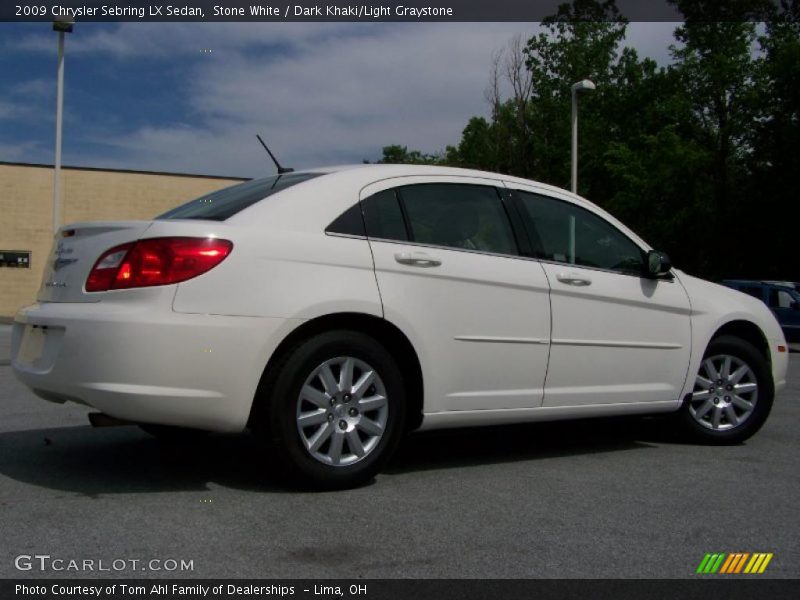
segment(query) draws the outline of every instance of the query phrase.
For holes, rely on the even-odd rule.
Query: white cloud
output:
[[[506,23],[324,24],[186,23],[124,23],[114,28],[80,22],[68,40],[68,53],[105,55],[123,72],[129,60],[153,60],[157,67],[179,73],[182,96],[175,101],[189,110],[182,121],[164,126],[147,125],[132,131],[110,131],[117,126],[107,123],[83,127],[82,136],[94,136],[98,151],[64,157],[71,164],[253,176],[272,170],[254,135],[260,131],[283,164],[301,167],[378,158],[384,145],[397,143],[428,152],[442,151],[447,144],[457,143],[469,117],[488,112],[484,98],[493,52],[504,47],[515,32],[528,36],[536,32],[536,24]],[[629,43],[663,63],[674,26],[658,23],[636,23],[629,26]],[[51,34],[26,37],[14,50],[54,52]],[[28,82],[30,94],[45,85]],[[200,48],[210,48],[213,52],[200,56]]]
[[[20,119],[31,116],[33,113],[33,109],[23,101],[7,101],[0,99],[0,120]]]
[[[55,96],[55,83],[53,80],[39,79],[33,79],[21,82],[10,87],[9,92],[11,95],[28,98],[28,99]]]
[[[7,162],[24,161],[28,161],[31,153],[37,149],[35,142],[28,142],[13,144],[9,144],[0,142],[0,156],[2,160]]]
[[[349,23],[192,23],[146,23],[126,22],[109,29],[108,24],[86,23],[77,23],[74,32],[65,39],[69,54],[103,54],[116,59],[183,58],[209,48],[219,53],[279,45],[294,45],[309,40],[345,35],[357,35],[364,25]],[[44,53],[54,53],[56,47],[52,33],[47,27],[43,27],[41,33],[30,34],[11,46],[7,46],[8,50]]]
[[[192,111],[184,122],[164,127],[147,126],[113,141],[141,169],[168,164],[170,169],[247,175],[264,172],[266,156],[254,137],[260,131],[282,162],[296,167],[380,157],[382,145],[398,143],[433,152],[457,141],[470,115],[485,113],[484,95],[492,53],[524,26],[517,24],[481,24],[450,25],[420,24],[387,27],[379,24],[359,25],[357,35],[341,35],[341,29],[320,27],[287,43],[287,51],[279,53],[255,52],[250,44],[196,61],[187,76],[186,99]]]

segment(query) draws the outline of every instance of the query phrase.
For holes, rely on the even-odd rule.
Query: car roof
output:
[[[444,177],[481,179],[493,182],[500,188],[505,183],[523,186],[538,192],[568,201],[598,214],[613,224],[646,249],[651,247],[635,233],[609,213],[590,201],[562,188],[536,181],[499,173],[469,169],[428,165],[367,163],[346,165],[328,166],[298,170],[296,174],[309,173],[321,175],[285,189],[271,196],[268,202],[253,204],[230,218],[228,222],[234,225],[261,222],[262,226],[298,230],[320,231],[353,204],[354,198],[352,192],[384,180],[407,177]]]
[[[517,183],[525,185],[535,184],[537,187],[562,194],[568,194],[585,201],[586,200],[562,188],[534,180],[521,178],[516,176],[500,173],[466,168],[432,165],[402,164],[365,163],[363,164],[334,165],[298,170],[297,173],[320,173],[326,175],[351,171],[363,172],[365,179],[378,179],[407,176],[422,176],[429,175],[469,177],[489,179]]]

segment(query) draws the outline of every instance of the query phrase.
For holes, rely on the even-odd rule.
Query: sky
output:
[[[284,166],[299,168],[377,160],[384,145],[398,144],[433,153],[458,142],[469,117],[488,114],[485,96],[493,54],[504,48],[516,33],[528,38],[539,30],[537,24],[511,23],[78,23],[66,39],[63,165],[250,177],[269,175],[275,170],[254,135],[259,132]],[[57,36],[46,23],[0,24],[0,161],[54,163]],[[626,44],[666,65],[675,23],[630,23]]]

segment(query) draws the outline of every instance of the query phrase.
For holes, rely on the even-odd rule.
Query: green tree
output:
[[[496,144],[493,126],[483,117],[472,117],[462,133],[461,141],[457,147],[451,146],[447,147],[444,159],[446,163],[463,167],[490,170],[497,170]]]
[[[758,92],[752,99],[756,119],[750,144],[752,149],[748,170],[752,174],[743,206],[751,236],[757,231],[758,253],[751,252],[747,272],[754,277],[768,276],[777,279],[800,280],[800,269],[789,252],[789,241],[795,239],[800,208],[794,188],[794,178],[800,171],[800,75],[800,2],[784,0],[767,21],[764,32],[759,39],[761,54],[756,63],[756,84]]]
[[[440,164],[442,160],[440,155],[425,154],[417,150],[408,150],[407,146],[395,145],[389,145],[382,148],[382,158],[376,162],[383,164]]]
[[[790,179],[800,168],[800,0],[782,0],[776,10],[773,0],[672,0],[685,18],[675,32],[671,66],[661,67],[624,46],[626,23],[611,0],[575,0],[544,21],[543,30],[526,41],[514,37],[504,53],[495,57],[488,92],[490,116],[470,118],[457,145],[448,146],[444,156],[430,156],[395,146],[384,150],[385,162],[425,162],[473,167],[517,175],[568,187],[570,164],[570,104],[572,83],[587,77],[597,83],[597,90],[580,98],[579,191],[631,226],[655,246],[670,253],[679,267],[706,278],[733,277],[800,279],[800,268],[785,261],[787,240],[794,239],[799,206]],[[767,22],[760,30],[755,22]]]
[[[602,154],[601,147],[607,139],[608,130],[603,109],[612,93],[613,71],[626,30],[626,21],[619,13],[613,1],[576,0],[571,4],[562,4],[555,15],[543,21],[544,30],[529,40],[526,47],[526,65],[531,75],[533,95],[528,117],[532,159],[525,175],[533,175],[548,182],[564,187],[569,187],[571,120],[571,87],[574,82],[590,78],[597,86],[597,90],[580,98],[581,152],[579,181],[583,181],[580,191],[589,194],[591,179],[582,176],[596,158]]]

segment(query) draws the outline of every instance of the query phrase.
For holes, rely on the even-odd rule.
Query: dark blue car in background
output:
[[[798,292],[799,284],[794,282],[755,281],[747,280],[723,280],[721,284],[748,294],[763,301],[771,310],[780,324],[788,343],[800,343],[800,292]]]

